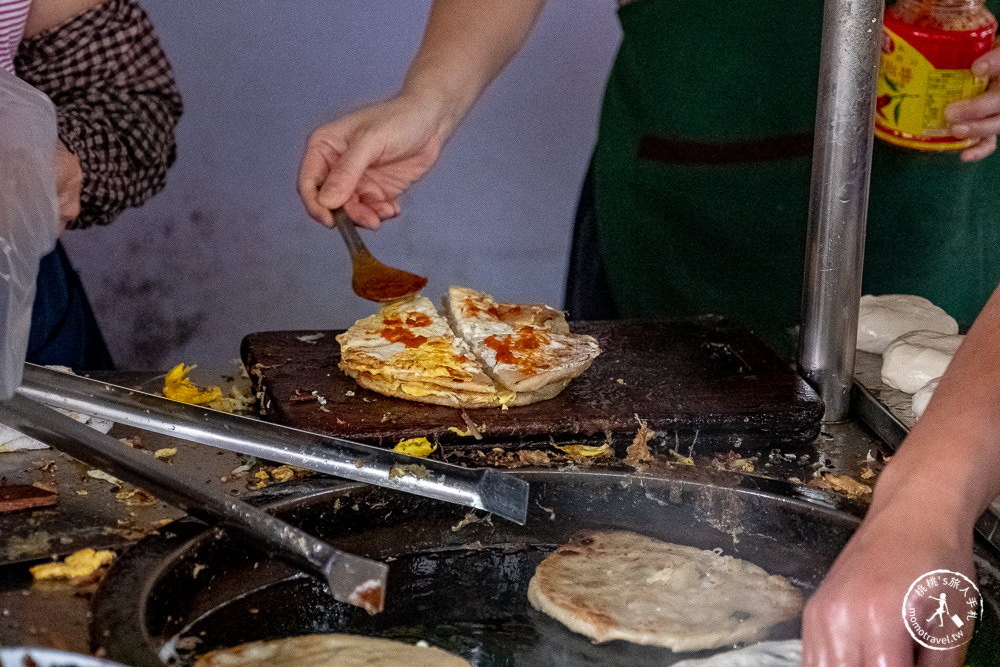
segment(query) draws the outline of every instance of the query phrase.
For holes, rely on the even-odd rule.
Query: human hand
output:
[[[317,129],[308,141],[299,176],[299,194],[310,216],[328,227],[333,227],[331,210],[342,206],[353,220],[364,227],[377,228],[383,220],[399,214],[399,196],[435,162],[446,139],[453,127],[442,107],[413,95],[402,95],[391,100],[368,106]]]
[[[80,212],[80,201],[83,176],[79,161],[75,155],[70,152],[62,142],[58,140],[56,152],[56,174],[57,182],[56,187],[59,206],[60,221],[64,230],[67,222],[79,216]]]
[[[960,156],[964,162],[981,160],[994,152],[997,146],[997,135],[1000,130],[1000,66],[1000,48],[995,48],[972,63],[972,72],[978,76],[990,76],[990,82],[986,91],[980,96],[952,103],[945,109],[945,115],[951,127],[951,131],[954,136],[965,138],[980,138],[980,142],[961,151]]]
[[[808,602],[803,615],[803,667],[845,667],[876,665],[887,667],[911,667],[918,655],[920,666],[961,664],[965,649],[932,650],[919,646],[909,634],[901,613],[905,597],[911,585],[925,573],[942,569],[958,572],[975,581],[972,553],[972,532],[935,520],[924,502],[872,511],[838,557],[821,586]],[[921,616],[932,616],[935,607],[931,605]]]

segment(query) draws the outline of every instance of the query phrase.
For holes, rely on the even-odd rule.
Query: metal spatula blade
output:
[[[362,241],[353,221],[342,208],[333,211],[333,219],[349,250],[352,262],[352,289],[359,297],[376,302],[392,302],[416,293],[427,284],[428,278],[385,265],[373,257]]]

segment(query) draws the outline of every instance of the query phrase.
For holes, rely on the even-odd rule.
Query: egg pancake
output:
[[[544,305],[495,303],[491,297],[472,290],[452,288],[448,302],[455,298],[465,304],[480,303],[489,317],[477,326],[489,332],[475,341],[489,354],[490,346],[499,340],[499,349],[485,359],[474,352],[466,338],[457,334],[460,326],[475,323],[471,317],[460,317],[450,322],[440,315],[428,298],[418,296],[384,305],[376,314],[359,320],[337,338],[341,351],[340,368],[361,386],[385,395],[421,402],[464,408],[519,406],[549,399],[561,392],[571,379],[583,371],[600,351],[594,338],[570,334],[563,313]]]
[[[468,288],[451,287],[445,304],[451,326],[482,363],[487,373],[503,387],[518,393],[536,391],[552,383],[566,382],[582,373],[601,352],[598,341],[590,336],[570,333],[564,314],[546,306],[531,304],[522,305],[496,302],[492,296]]]
[[[359,320],[345,332],[337,336],[341,351],[340,368],[363,387],[388,395],[417,401],[455,406],[499,405],[495,385],[484,372],[464,341],[456,337],[428,298],[416,297],[384,305],[376,314]]]

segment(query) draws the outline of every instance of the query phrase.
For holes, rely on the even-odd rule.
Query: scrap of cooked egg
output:
[[[611,448],[609,443],[605,443],[599,446],[579,445],[558,445],[553,442],[552,446],[561,451],[572,456],[583,457],[595,457],[603,455],[609,452]]]
[[[272,477],[279,482],[284,482],[293,478],[295,474],[294,469],[288,465],[284,465],[272,469],[270,472]]]
[[[180,363],[167,373],[163,391],[164,396],[172,400],[195,405],[205,405],[223,398],[222,390],[218,387],[212,387],[208,389],[198,389],[187,376],[195,367]]]
[[[694,462],[692,457],[685,456],[674,450],[670,448],[669,452],[674,458],[676,462],[686,465],[693,466]]]
[[[859,482],[848,475],[837,476],[825,471],[822,475],[822,479],[833,489],[844,493],[850,497],[855,498],[872,493],[872,488],[864,484]]]
[[[67,556],[64,562],[45,563],[31,567],[29,571],[35,580],[54,579],[72,579],[89,575],[101,568],[111,563],[114,558],[114,553],[108,550],[98,551],[86,548]]]
[[[249,409],[255,403],[255,397],[251,395],[244,395],[235,385],[231,391],[231,396],[224,396],[220,387],[210,387],[206,389],[200,389],[191,382],[188,375],[196,366],[188,366],[183,363],[176,365],[166,376],[163,393],[166,398],[185,403],[196,405],[204,405],[210,408],[231,413]]]
[[[393,449],[393,451],[407,455],[419,457],[426,457],[437,449],[437,445],[430,442],[426,437],[420,437],[401,440]]]

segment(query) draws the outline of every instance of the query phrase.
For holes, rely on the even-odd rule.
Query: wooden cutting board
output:
[[[749,333],[712,317],[689,321],[656,323],[596,321],[571,323],[573,331],[597,337],[603,351],[588,370],[553,399],[528,406],[466,410],[469,417],[485,433],[483,442],[456,435],[450,428],[466,430],[460,410],[387,397],[361,388],[339,370],[339,350],[334,331],[275,331],[249,334],[241,344],[242,357],[262,397],[263,416],[284,425],[390,446],[404,438],[424,436],[442,443],[489,446],[547,442],[550,436],[558,442],[601,443],[609,433],[630,438],[637,431],[637,415],[662,436],[697,448],[759,450],[780,445],[810,441],[818,435],[823,408],[821,399],[789,366]]]

